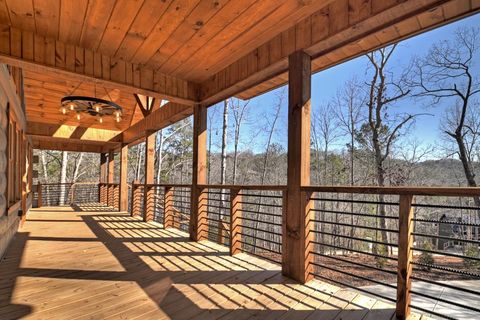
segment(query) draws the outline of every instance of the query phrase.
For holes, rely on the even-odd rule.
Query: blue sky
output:
[[[345,82],[355,76],[361,79],[365,77],[365,71],[368,65],[365,57],[360,57],[312,75],[312,112],[316,112],[321,104],[328,103]],[[248,109],[248,118],[241,132],[241,149],[251,149],[255,152],[261,152],[265,150],[267,134],[261,130],[273,115],[275,105],[279,91],[288,89],[284,87],[262,95],[251,100]],[[412,57],[425,55],[433,43],[448,39],[453,39],[455,30],[460,27],[476,26],[480,25],[480,14],[461,20],[401,42],[397,48],[393,57],[394,68],[401,69],[411,61]],[[445,111],[445,104],[427,108],[427,103],[410,99],[406,99],[390,110],[392,114],[408,112],[428,113],[432,115],[418,117],[409,137],[417,138],[423,145],[435,145],[441,143],[439,123]],[[214,113],[213,121],[209,125],[214,130],[212,139],[214,152],[219,148],[221,136],[222,112],[222,105],[218,105],[209,109],[209,114]],[[286,148],[287,138],[287,100],[285,100],[281,109],[281,115],[273,137],[273,142],[281,144]],[[229,135],[228,149],[233,150],[233,135]],[[339,139],[337,148],[342,148],[345,143]],[[233,127],[234,122],[230,121],[229,127]],[[442,155],[438,154],[432,157],[439,157]]]

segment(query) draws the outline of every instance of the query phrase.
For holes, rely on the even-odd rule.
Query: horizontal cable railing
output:
[[[208,239],[215,242],[229,246],[230,242],[230,191],[227,189],[208,188],[203,190],[203,195],[206,199],[206,204],[201,203],[199,210],[206,212],[206,221],[208,233]]]
[[[152,215],[152,219],[163,224],[166,228],[173,227],[187,232],[189,231],[190,217],[191,186],[182,184],[148,184],[132,183],[130,209],[133,216],[140,215]]]
[[[436,304],[434,314],[441,317],[456,319],[459,315],[473,319],[480,318],[480,266],[480,208],[475,205],[473,198],[469,197],[443,197],[417,196],[413,204],[414,210],[414,228],[412,234],[415,240],[412,247],[413,252],[412,293],[412,307],[428,313],[432,304]]]
[[[252,190],[242,189],[239,193],[241,197],[240,204],[240,213],[239,217],[240,221],[241,246],[241,250],[276,262],[281,263],[282,247],[282,224],[283,200],[284,196],[283,191],[275,190]]]
[[[178,185],[179,186],[165,186],[165,199],[166,203],[165,224],[168,227],[172,227],[177,228],[183,231],[188,232],[189,228],[191,213],[190,207],[191,193],[191,187]]]
[[[78,182],[76,183],[48,183],[35,185],[33,189],[34,190],[33,201],[36,206],[62,206],[76,204],[97,203],[100,195],[99,184],[95,182]]]
[[[230,245],[232,253],[245,252],[261,257],[274,262],[281,263],[282,251],[282,213],[286,187],[282,186],[234,185],[199,185],[206,197],[206,206],[209,239],[225,245]]]
[[[313,203],[311,208],[312,234],[313,232],[311,251],[313,258],[312,274],[320,279],[333,282],[338,285],[354,288],[384,299],[395,302],[396,298],[396,290],[398,238],[398,223],[399,201],[397,195],[385,195],[345,193],[313,192],[309,198]]]
[[[323,280],[346,287],[350,287],[373,296],[397,303],[397,308],[402,302],[397,293],[410,292],[411,298],[408,307],[434,317],[450,319],[480,319],[480,288],[478,284],[480,279],[480,208],[474,205],[474,196],[480,196],[478,189],[471,188],[347,187],[302,187],[303,192],[310,200],[311,236],[312,275]],[[406,274],[410,279],[405,282]]]

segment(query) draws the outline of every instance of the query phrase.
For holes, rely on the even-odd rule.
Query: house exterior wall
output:
[[[20,213],[26,214],[25,210],[28,211],[30,207],[30,197],[25,198],[23,192],[21,196],[21,205],[19,205],[17,200],[14,206],[9,200],[7,193],[9,183],[8,179],[9,155],[8,151],[9,135],[9,113],[17,119],[18,128],[25,129],[26,121],[22,105],[18,93],[17,87],[14,82],[6,65],[0,64],[0,257],[3,257],[9,245],[16,233],[22,221],[22,217]],[[23,154],[19,153],[20,156],[14,165],[18,167],[27,166],[28,162],[23,159],[27,154],[26,140],[17,145],[22,148]],[[25,190],[22,181],[17,181],[15,185],[22,185],[22,190]],[[24,170],[20,172],[26,172],[26,167]],[[22,176],[18,179],[22,180]]]

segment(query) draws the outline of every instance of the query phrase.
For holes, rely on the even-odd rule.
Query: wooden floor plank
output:
[[[282,275],[280,265],[243,253],[231,257],[227,247],[209,241],[191,242],[185,232],[175,229],[163,229],[161,224],[154,222],[146,223],[137,218],[89,205],[88,208],[53,207],[32,210],[0,265],[0,319],[217,319],[391,319],[394,311],[392,305],[365,296],[350,290],[342,289],[322,281],[315,280],[305,285],[298,284]]]

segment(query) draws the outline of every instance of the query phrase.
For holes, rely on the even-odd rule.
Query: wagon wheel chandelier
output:
[[[95,85],[93,97],[88,96],[72,95],[82,83],[82,81],[69,95],[62,98],[60,110],[64,115],[71,112],[75,114],[75,118],[79,121],[81,120],[83,115],[85,115],[97,118],[99,123],[103,123],[105,117],[114,117],[116,122],[120,122],[122,118],[122,108],[112,100],[107,90],[104,88],[109,100],[102,99],[96,97],[96,85]]]

